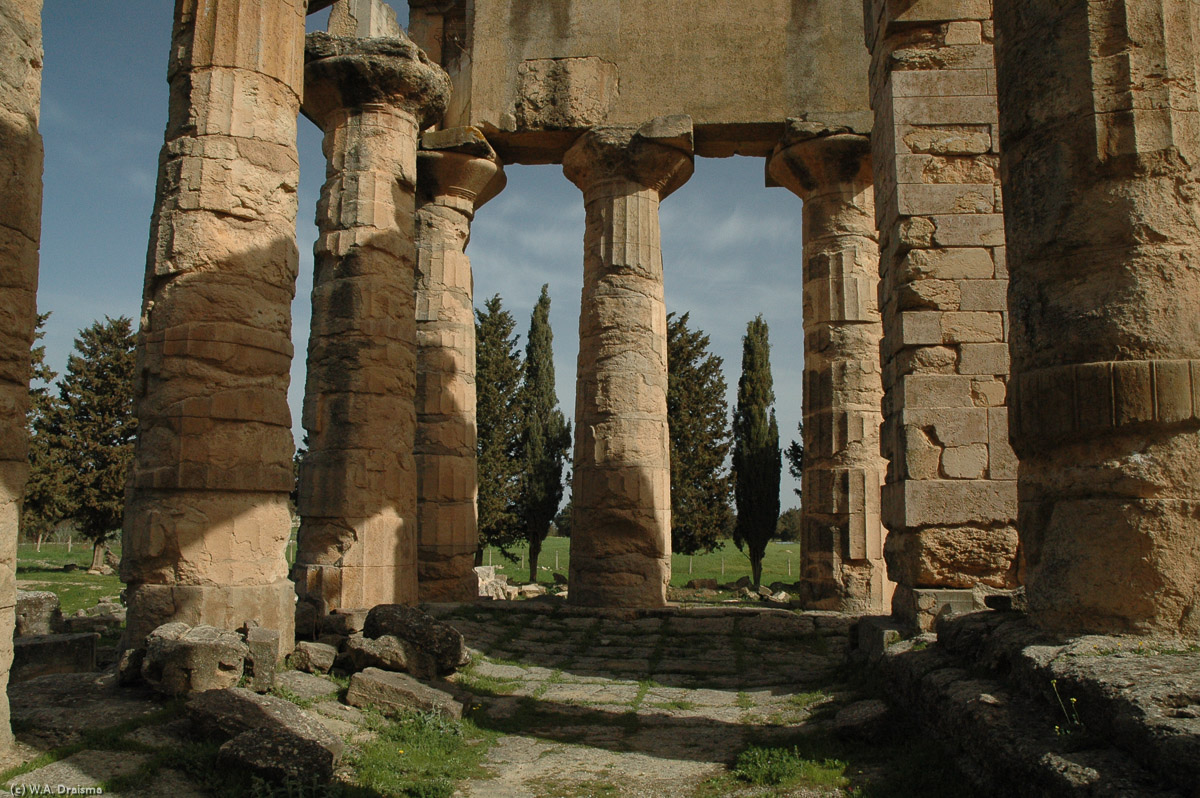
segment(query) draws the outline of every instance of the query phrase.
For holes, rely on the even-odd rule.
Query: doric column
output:
[[[475,210],[503,190],[506,180],[501,164],[482,134],[473,127],[425,133],[418,156],[417,265],[416,311],[417,337],[417,415],[416,456],[418,500],[418,558],[419,592],[421,601],[471,601],[477,597],[477,579],[473,569],[478,540],[476,497],[477,493],[475,352],[472,269],[465,251]]]
[[[7,750],[12,741],[6,688],[13,654],[14,607],[16,595],[14,579],[22,498],[28,473],[26,418],[29,396],[30,352],[35,326],[41,213],[43,149],[38,129],[42,65],[42,0],[0,0],[0,53],[4,53],[4,66],[0,71],[0,285],[0,576],[0,750]]]
[[[414,227],[418,132],[442,113],[449,95],[449,79],[406,38],[353,39],[314,33],[307,36],[304,112],[321,127],[328,172],[318,208],[313,307],[303,419],[310,446],[300,468],[300,530],[294,575],[299,596],[316,604],[319,612],[389,603],[415,603],[417,598],[416,529],[417,475],[414,461],[416,360]]]
[[[667,422],[666,319],[658,211],[660,200],[684,183],[693,171],[691,118],[669,116],[638,128],[598,128],[583,134],[563,157],[564,174],[583,191],[586,211],[584,270],[577,379],[572,535],[569,601],[583,606],[644,607],[665,605],[671,553],[669,442]]]
[[[1200,636],[1200,262],[1200,99],[1200,5],[1174,0],[1050,3],[1032,0],[997,2],[996,21],[1004,196],[1010,250],[1013,378],[1011,431],[1020,460],[1019,524],[1031,614],[1043,626],[1070,631]]]
[[[887,465],[879,453],[882,389],[878,356],[882,333],[877,301],[879,251],[876,238],[869,137],[849,131],[814,128],[793,121],[769,164],[769,175],[803,199],[804,371],[804,460],[802,486],[801,576],[805,586],[804,600],[813,608],[853,611],[889,611],[892,589],[883,559],[884,530],[880,518],[880,493]]]
[[[288,497],[293,481],[291,419],[286,397],[292,353],[290,309],[297,269],[295,230],[298,167],[296,141],[306,0],[177,0],[169,74],[171,101],[152,224],[139,343],[137,406],[139,432],[129,485],[121,571],[129,603],[127,643],[137,645],[156,625],[173,620],[237,629],[249,618],[280,631],[281,654],[291,650],[294,624],[294,591],[287,575],[285,548],[291,526]]]
[[[1008,442],[1006,397],[1008,368],[1005,238],[1000,204],[990,0],[870,0],[865,4],[867,39],[872,51],[871,84],[875,121],[872,139],[876,216],[879,233],[884,404],[880,448],[889,462],[882,503],[883,522],[889,531],[885,548],[889,576],[896,584],[892,611],[907,623],[929,628],[940,613],[974,609],[983,593],[1017,586],[1016,461]]]

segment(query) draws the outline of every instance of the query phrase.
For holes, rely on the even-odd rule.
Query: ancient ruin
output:
[[[642,613],[666,606],[671,554],[665,296],[658,208],[705,157],[753,156],[803,226],[804,250],[795,267],[804,291],[803,601],[808,609],[892,618],[882,626],[860,626],[860,635],[928,632],[955,614],[1028,600],[1028,621],[1038,632],[1200,637],[1200,346],[1200,8],[1194,0],[1113,0],[1103,3],[969,0],[750,0],[677,6],[644,0],[411,0],[407,33],[383,0],[176,0],[169,111],[146,269],[138,358],[138,445],[128,487],[121,570],[129,608],[124,644],[134,649],[165,622],[245,632],[280,657],[292,652],[300,612],[344,636],[376,606],[476,598],[476,444],[472,266],[466,252],[473,217],[504,188],[506,164],[560,164],[586,210],[579,335],[569,604]],[[27,472],[24,426],[35,310],[41,198],[41,0],[0,0],[0,568],[0,686],[8,682],[20,496]],[[297,123],[301,113],[322,129],[328,169],[321,198],[303,419],[311,447],[301,469],[299,554],[288,574],[293,444],[287,394],[297,262]],[[305,35],[306,15],[332,5],[328,32]],[[1004,635],[966,623],[946,635]],[[11,739],[3,701],[0,740]],[[310,646],[303,661],[333,656]]]

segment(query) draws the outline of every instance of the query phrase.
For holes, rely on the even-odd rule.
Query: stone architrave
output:
[[[658,203],[687,180],[693,172],[692,124],[688,116],[659,118],[638,128],[597,128],[584,133],[563,157],[564,174],[583,191],[586,211],[583,288],[578,361],[573,496],[574,515],[571,553],[569,602],[582,606],[648,607],[665,605],[671,553],[669,442],[667,422],[666,321]]]
[[[416,533],[417,476],[414,462],[416,357],[414,231],[416,160],[419,130],[439,118],[449,97],[449,78],[405,37],[354,39],[315,33],[307,36],[304,112],[323,129],[327,176],[319,202],[312,317],[303,419],[310,447],[300,466],[300,528],[294,576],[298,596],[315,604],[320,612],[395,603],[415,603],[417,598]]]
[[[418,155],[418,207],[416,215],[417,276],[416,299],[417,371],[416,386],[417,429],[415,450],[418,499],[418,564],[419,596],[422,601],[472,601],[478,596],[478,580],[473,568],[478,541],[477,504],[475,352],[472,269],[465,251],[475,210],[503,190],[506,180],[501,164],[481,133],[473,127],[424,133]]]
[[[875,123],[872,139],[876,216],[879,233],[884,403],[881,448],[889,463],[882,503],[883,522],[889,531],[885,547],[889,576],[896,584],[892,611],[907,623],[927,628],[946,604],[1017,585],[1016,461],[1009,444],[1006,399],[1009,366],[1004,223],[999,202],[997,112],[994,87],[991,1],[871,0],[865,4],[867,40],[872,51],[871,84]]]
[[[879,454],[882,390],[878,352],[882,333],[877,301],[879,252],[876,238],[869,137],[851,130],[809,126],[793,120],[770,162],[768,175],[803,199],[804,371],[804,454],[801,575],[808,607],[858,612],[889,611],[892,591],[883,557],[884,531],[880,516],[880,493],[887,464]]]
[[[28,473],[26,421],[29,394],[30,354],[35,325],[41,214],[43,147],[38,127],[40,108],[42,60],[42,0],[0,0],[0,53],[4,63],[0,73],[0,576],[0,690],[0,750],[7,750],[12,743],[6,687],[12,662],[16,599],[15,572],[21,502]]]
[[[1200,5],[1170,0],[1122,0],[1049,4],[1032,0],[997,2],[996,23],[1004,198],[1010,245],[1013,379],[1011,432],[1020,460],[1019,524],[1031,617],[1043,626],[1071,632],[1128,633],[1200,638],[1200,287]]]
[[[295,590],[287,577],[285,549],[292,523],[287,499],[293,483],[291,417],[286,398],[292,354],[290,310],[298,264],[295,233],[297,181],[296,123],[302,79],[306,0],[177,0],[169,72],[171,104],[160,168],[143,297],[136,392],[139,433],[129,481],[121,571],[129,604],[126,644],[137,645],[158,625],[171,620],[235,630],[250,619],[280,632],[280,656],[292,649]]]

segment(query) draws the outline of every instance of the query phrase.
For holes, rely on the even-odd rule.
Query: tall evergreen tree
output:
[[[804,455],[803,434],[803,421],[797,424],[798,440],[792,440],[789,445],[784,451],[784,455],[788,463],[788,472],[796,481],[801,483],[801,487],[792,488],[797,497],[803,499],[802,492],[802,480]]]
[[[670,445],[672,533],[672,550],[682,554],[711,551],[722,546],[721,539],[732,526],[731,497],[732,485],[724,464],[731,445],[722,358],[709,353],[710,336],[688,327],[689,314],[667,316],[668,387],[667,399]]]
[[[504,310],[499,294],[485,301],[484,310],[476,310],[476,399],[478,482],[478,523],[480,544],[476,554],[476,564],[482,564],[483,548],[488,545],[496,546],[511,559],[508,550],[524,537],[516,507],[519,486],[521,445],[521,419],[520,396],[522,364],[514,333],[515,321],[510,313]]]
[[[67,491],[71,514],[82,534],[94,543],[92,569],[101,567],[108,540],[122,526],[126,477],[132,459],[136,422],[133,411],[133,388],[135,369],[134,334],[128,317],[106,318],[104,322],[96,322],[81,331],[74,344],[75,352],[68,358],[67,369],[59,384],[59,401],[54,428],[70,478]]]
[[[549,321],[550,300],[547,285],[543,285],[540,297],[532,313],[527,342],[521,401],[523,418],[522,449],[523,470],[518,501],[518,509],[529,546],[530,583],[536,583],[538,563],[541,547],[558,510],[564,492],[563,469],[571,444],[571,426],[558,407],[552,349],[553,335]]]
[[[778,428],[774,410],[773,380],[770,369],[768,327],[760,315],[750,323],[743,341],[742,371],[738,387],[738,400],[733,422],[734,444],[733,463],[737,512],[734,540],[739,549],[745,548],[750,558],[754,585],[760,584],[762,561],[767,543],[776,529],[780,509],[779,492],[781,469],[781,457]]]
[[[44,326],[50,314],[45,312],[37,317],[34,345],[31,349],[31,375],[30,404],[27,414],[30,472],[24,492],[21,520],[23,536],[35,536],[39,549],[42,541],[68,513],[70,508],[66,493],[67,473],[62,455],[62,449],[54,430],[59,414],[59,401],[50,388],[57,375],[45,361],[45,346],[37,343],[44,337]]]

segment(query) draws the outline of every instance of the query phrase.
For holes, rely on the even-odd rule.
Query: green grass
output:
[[[98,604],[102,597],[119,595],[124,587],[117,576],[89,575],[85,570],[91,564],[92,546],[86,540],[74,544],[69,552],[66,543],[44,543],[40,553],[32,543],[19,543],[16,575],[19,590],[51,591],[58,595],[63,615],[68,616],[81,609],[88,609]],[[119,543],[113,546],[114,554],[120,556]],[[69,563],[78,567],[74,570],[63,570]]]
[[[681,587],[693,579],[716,579],[720,584],[736,582],[740,577],[751,575],[749,558],[733,545],[731,541],[726,541],[724,548],[713,553],[690,556],[677,554],[672,557],[672,586]],[[762,581],[768,585],[775,581],[793,583],[799,580],[800,547],[798,543],[773,543],[768,544],[763,564]],[[568,574],[570,539],[551,536],[545,540],[539,560],[539,584],[553,585],[553,573]],[[493,546],[485,550],[483,561],[496,566],[497,572],[507,575],[512,583],[525,583],[528,579],[527,546],[512,548],[512,554],[518,558],[516,564],[507,560]],[[791,575],[788,574],[790,558]]]
[[[380,728],[377,737],[364,745],[353,761],[359,784],[382,795],[418,798],[450,798],[457,782],[470,777],[482,775],[480,767],[485,759],[488,748],[498,735],[475,726],[470,720],[453,721],[431,713],[421,713],[407,716]]]

